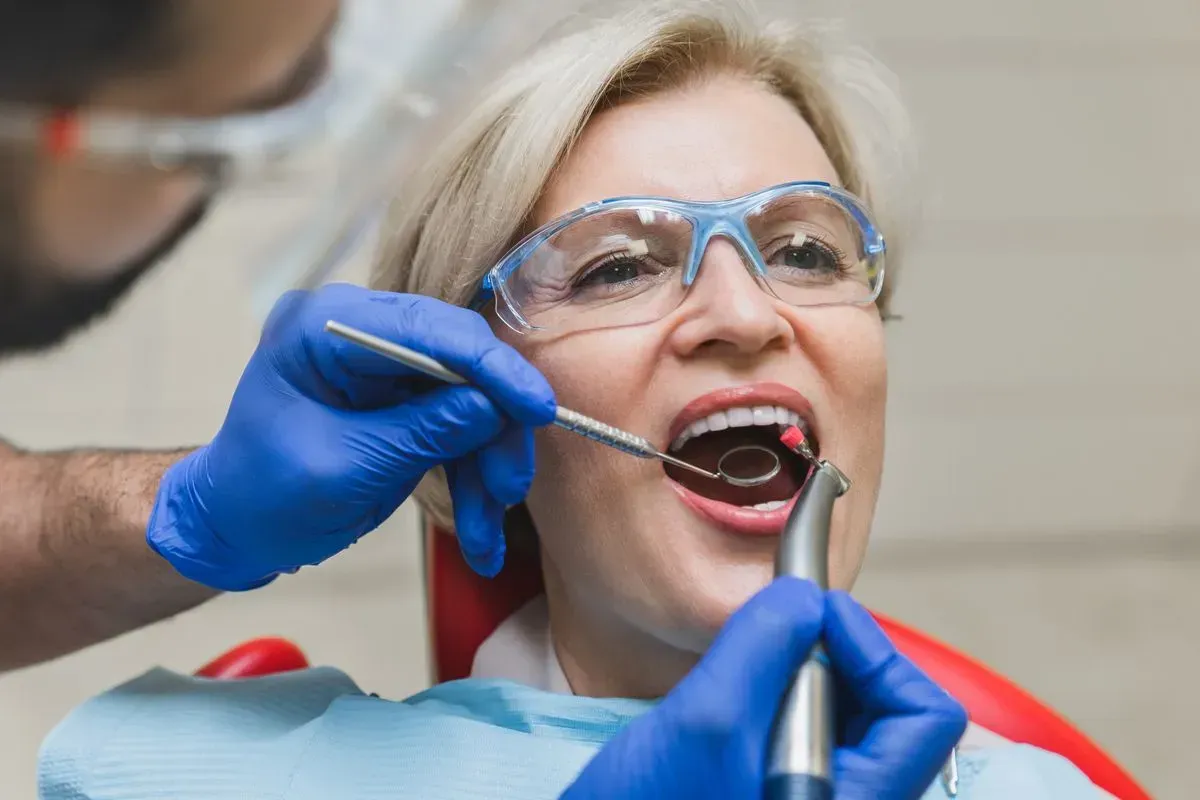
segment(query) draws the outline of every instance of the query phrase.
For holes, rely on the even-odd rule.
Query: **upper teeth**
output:
[[[693,422],[672,442],[669,449],[673,451],[682,447],[688,440],[712,431],[720,431],[729,428],[757,426],[798,426],[808,435],[808,427],[798,413],[780,406],[756,406],[752,407],[737,407],[725,409]]]

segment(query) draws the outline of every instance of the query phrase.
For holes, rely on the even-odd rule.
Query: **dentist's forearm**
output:
[[[145,529],[161,477],[187,451],[153,452],[82,451],[38,454],[20,451],[0,441],[0,672],[38,663],[94,644],[192,608],[217,594],[213,590],[184,579],[145,544]]]

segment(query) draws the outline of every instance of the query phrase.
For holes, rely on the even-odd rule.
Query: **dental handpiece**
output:
[[[559,406],[556,410],[555,424],[565,429],[639,458],[657,459],[711,479],[722,480],[740,485],[749,485],[751,481],[732,480],[723,473],[709,471],[660,451],[644,438],[596,420],[581,413]],[[406,347],[330,319],[325,326],[326,331],[401,363],[428,376],[452,385],[467,385],[468,381],[435,359]]]
[[[832,759],[835,742],[835,721],[832,677],[822,648],[818,645],[795,677],[782,705],[773,730],[765,790],[766,800],[829,800],[833,795]],[[776,576],[789,575],[811,580],[823,589],[828,589],[828,546],[834,501],[851,487],[849,479],[831,463],[817,458],[799,428],[791,427],[780,437],[783,444],[809,462],[814,467],[785,524],[776,563]],[[939,776],[949,798],[957,798],[959,782],[957,748],[953,748]]]
[[[830,800],[833,796],[832,760],[835,743],[833,680],[822,648],[818,645],[796,674],[782,704],[773,729],[765,785],[765,800]],[[782,438],[784,444],[811,463],[813,468],[784,526],[776,559],[776,577],[788,575],[811,580],[822,589],[828,589],[828,546],[834,502],[850,488],[850,480],[830,462],[817,459],[798,428],[788,428]]]

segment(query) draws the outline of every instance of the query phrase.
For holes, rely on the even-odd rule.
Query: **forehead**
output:
[[[170,24],[170,50],[161,69],[145,69],[112,82],[97,93],[94,103],[157,115],[206,116],[258,110],[288,101],[289,82],[302,76],[308,61],[318,65],[340,11],[340,0],[184,0]]]
[[[720,78],[624,104],[595,116],[544,192],[535,214],[538,224],[593,201],[624,195],[653,195],[689,200],[716,200],[736,197],[787,181],[821,181],[840,184],[836,171],[810,126],[791,103],[757,83],[735,78]]]

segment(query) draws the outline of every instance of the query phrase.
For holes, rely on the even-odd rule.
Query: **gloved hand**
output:
[[[504,562],[502,524],[505,507],[522,501],[534,476],[532,428],[554,420],[555,395],[541,374],[494,335],[480,314],[426,297],[372,291],[349,285],[334,285],[315,291],[286,294],[275,307],[233,397],[227,416],[215,439],[170,468],[161,482],[146,541],[185,577],[222,590],[245,590],[335,555],[381,524],[410,494],[428,469],[445,464],[450,483],[459,542],[470,565],[483,575],[494,576]],[[323,330],[330,318],[435,357],[478,388],[444,385]]]
[[[836,800],[893,800],[919,798],[934,780],[965,729],[968,720],[962,707],[897,651],[866,610],[844,592],[822,593],[812,582],[786,577],[778,579],[733,614],[704,658],[656,708],[634,721],[598,753],[563,796],[564,800],[667,798],[762,798],[771,727],[792,676],[819,639],[823,639],[832,670],[845,692],[839,704],[839,743],[834,762]]]

